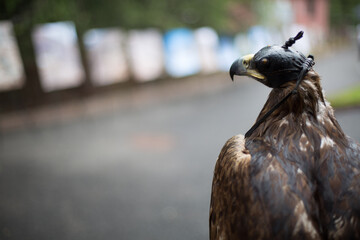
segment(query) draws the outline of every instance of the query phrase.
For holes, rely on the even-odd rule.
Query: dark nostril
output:
[[[248,62],[245,60],[243,60],[243,64],[245,68],[248,68]]]

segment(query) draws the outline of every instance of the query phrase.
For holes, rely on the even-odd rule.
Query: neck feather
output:
[[[314,71],[310,71],[305,77],[298,89],[298,92],[290,97],[263,122],[252,134],[249,138],[253,138],[260,137],[269,139],[284,139],[284,137],[295,134],[300,135],[304,134],[309,135],[315,133],[320,137],[324,136],[335,137],[342,139],[345,139],[345,135],[334,116],[333,110],[329,103],[326,101],[323,95],[320,83],[320,78]],[[273,89],[269,95],[268,99],[259,115],[258,119],[265,115],[272,107],[283,99],[289,92],[293,90],[295,86],[295,82],[289,82],[280,88]]]

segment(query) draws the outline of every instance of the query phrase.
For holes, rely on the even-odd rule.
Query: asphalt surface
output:
[[[72,239],[208,239],[208,213],[213,169],[217,156],[226,140],[235,134],[244,133],[250,128],[265,101],[270,90],[257,82],[247,79],[237,79],[233,84],[226,74],[219,76],[224,86],[195,94],[178,94],[176,98],[167,97],[161,100],[91,116],[77,118],[66,122],[31,126],[12,131],[4,131],[0,137],[0,239],[57,239],[61,240]],[[317,62],[315,68],[323,78],[324,89],[330,94],[359,83],[360,69],[354,47],[323,55]],[[337,117],[345,132],[358,141],[360,140],[360,131],[359,127],[360,113],[359,108],[336,112]],[[158,91],[154,90],[153,94],[162,95]]]

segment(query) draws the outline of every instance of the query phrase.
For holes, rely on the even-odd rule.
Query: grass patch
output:
[[[335,94],[329,96],[328,99],[333,107],[336,108],[342,108],[347,107],[360,106],[360,86],[355,86],[350,89],[345,90],[339,93]]]

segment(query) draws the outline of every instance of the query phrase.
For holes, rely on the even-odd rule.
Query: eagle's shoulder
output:
[[[219,155],[217,163],[216,168],[230,165],[234,167],[235,172],[239,166],[243,170],[250,163],[251,157],[251,156],[248,150],[246,149],[245,144],[245,140],[243,135],[239,134],[234,136],[227,141],[223,147]]]
[[[236,135],[228,140],[223,147],[216,162],[212,187],[210,210],[210,239],[236,239],[241,236],[253,238],[264,237],[268,235],[259,228],[267,218],[262,218],[255,222],[246,218],[245,216],[260,216],[262,212],[259,201],[253,201],[253,189],[250,182],[250,170],[251,156],[245,145],[245,140],[243,135]]]
[[[212,196],[216,197],[220,196],[225,198],[228,197],[237,197],[238,192],[238,188],[244,188],[243,184],[247,184],[249,175],[250,168],[249,167],[251,159],[251,155],[245,146],[245,140],[243,135],[235,135],[226,142],[221,151],[218,158],[215,166],[214,173],[212,189]],[[242,192],[242,196],[245,194]]]

